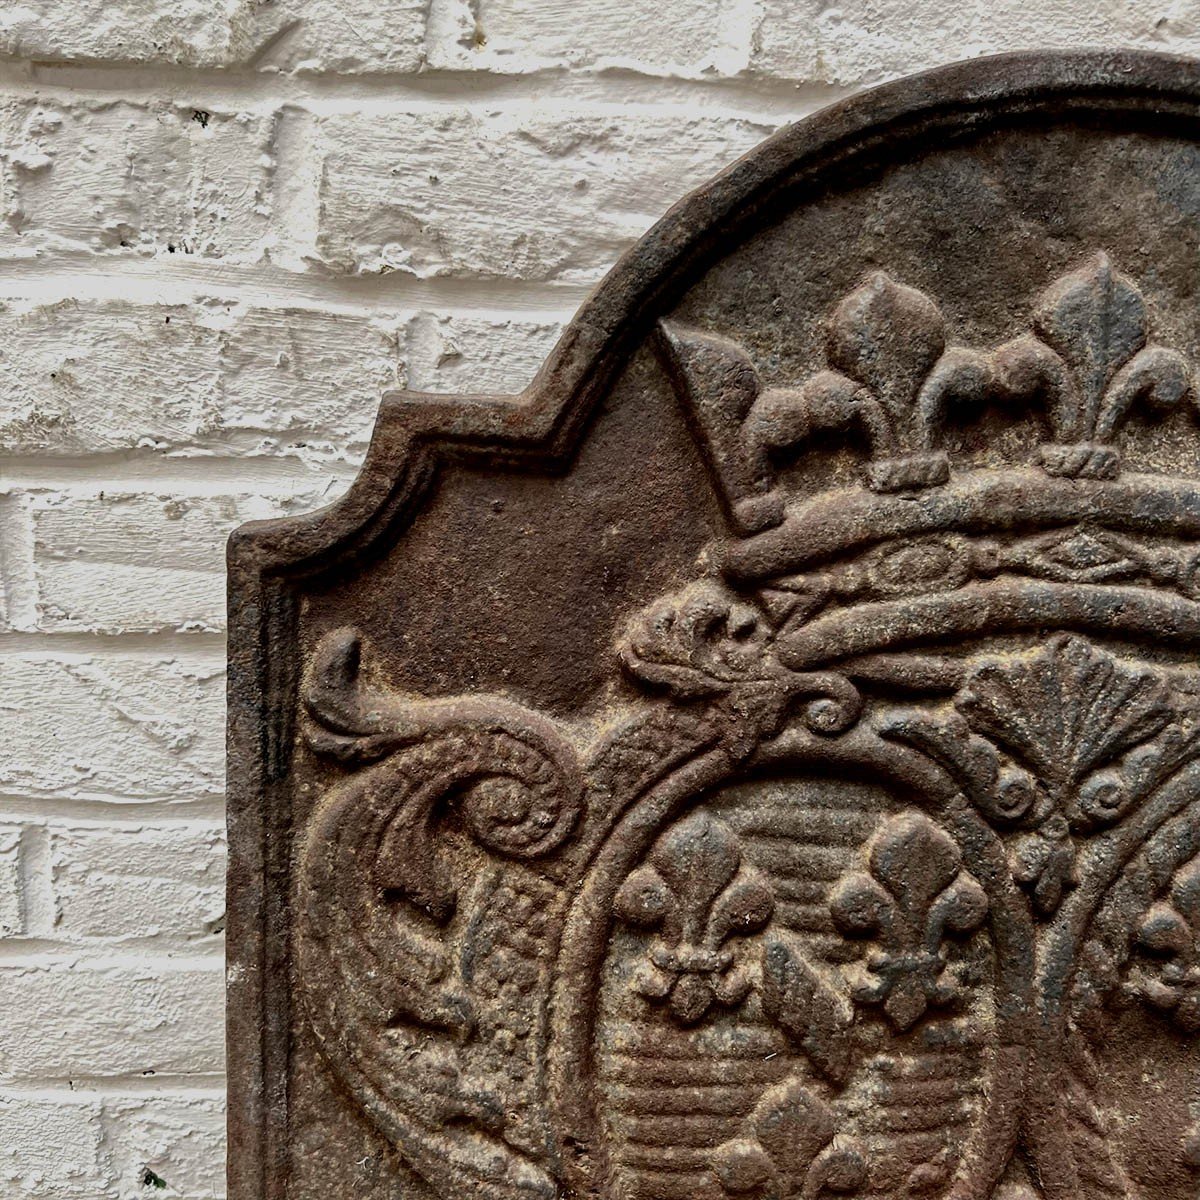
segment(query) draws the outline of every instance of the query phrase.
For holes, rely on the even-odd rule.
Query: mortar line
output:
[[[47,630],[33,633],[15,631],[0,633],[0,656],[76,656],[91,657],[115,654],[130,656],[174,659],[185,666],[194,665],[206,669],[224,667],[226,642],[224,633],[212,631],[181,633],[171,630],[156,632],[122,632],[114,633]]]
[[[110,496],[125,492],[202,497],[227,495],[233,492],[267,492],[278,497],[318,492],[329,501],[352,483],[359,469],[356,464],[335,462],[309,466],[303,460],[282,456],[237,454],[232,446],[223,453],[164,456],[161,452],[146,450],[61,456],[31,454],[0,456],[0,491],[59,491],[85,496],[101,491]]]
[[[223,1102],[225,1098],[224,1072],[197,1072],[189,1074],[167,1074],[96,1076],[82,1075],[68,1076],[48,1076],[36,1081],[0,1083],[0,1099],[38,1100],[59,1103],[69,1103],[92,1100],[116,1099],[151,1094],[179,1093],[186,1099],[211,1099]]]
[[[48,795],[40,796],[35,793],[0,793],[0,814],[4,819],[36,823],[72,821],[83,815],[96,824],[161,822],[222,821],[225,815],[224,795],[198,793],[182,798],[175,794],[130,797],[94,791],[83,791],[75,796]]]
[[[206,300],[263,307],[309,309],[323,313],[344,313],[402,323],[428,311],[451,317],[471,317],[503,321],[524,319],[558,321],[569,320],[591,291],[592,283],[522,281],[496,277],[439,277],[422,279],[397,271],[358,276],[338,276],[315,270],[293,270],[271,263],[232,263],[222,260],[189,259],[174,255],[99,255],[81,251],[7,259],[0,277],[0,299],[41,304],[120,300],[124,303],[184,305]]]
[[[318,114],[443,110],[485,107],[490,111],[525,106],[580,105],[598,112],[657,113],[710,111],[725,117],[790,122],[857,91],[874,80],[846,84],[782,78],[745,72],[717,77],[642,71],[627,65],[598,65],[584,70],[548,65],[515,74],[482,66],[477,70],[427,67],[408,73],[285,72],[276,70],[125,63],[79,64],[11,60],[0,63],[0,86],[7,94],[54,98],[170,101],[212,111],[237,107],[271,107],[286,103],[301,105]]]
[[[63,942],[41,938],[22,939],[12,938],[0,939],[0,969],[50,969],[102,971],[134,971],[152,975],[191,971],[223,971],[225,963],[223,938],[213,935],[211,946],[198,952],[194,945],[187,948],[187,953],[180,952],[180,945],[164,945],[151,951],[144,946],[132,946],[99,938],[94,945]]]
[[[145,827],[212,830],[224,827],[226,814],[223,799],[210,797],[196,800],[170,803],[166,801],[128,802],[89,798],[32,798],[0,795],[0,822],[31,828],[69,828],[77,830],[101,830]]]

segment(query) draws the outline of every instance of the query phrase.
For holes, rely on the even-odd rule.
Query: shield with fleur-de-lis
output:
[[[883,89],[780,135],[674,212],[596,294],[522,402],[395,397],[385,405],[366,470],[344,502],[310,519],[249,530],[233,548],[232,1200],[1196,1200],[1200,1174],[1200,344],[1193,257],[1200,240],[1200,69],[1148,55],[1005,59]]]

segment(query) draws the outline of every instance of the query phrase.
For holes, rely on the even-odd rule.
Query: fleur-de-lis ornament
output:
[[[900,1031],[911,1029],[931,1005],[947,1005],[959,997],[958,981],[946,961],[942,940],[948,935],[968,935],[982,924],[989,908],[987,898],[978,882],[961,868],[961,854],[954,841],[923,814],[908,811],[886,821],[869,843],[867,870],[850,872],[837,883],[830,897],[830,910],[837,928],[848,937],[877,939],[879,946],[851,979],[853,997],[861,1004],[879,1005]]]
[[[631,927],[657,931],[646,958],[635,975],[634,986],[640,994],[653,1003],[665,1003],[673,1019],[686,1026],[702,1019],[715,1002],[728,1008],[742,1003],[754,982],[749,965],[736,965],[734,952],[726,942],[760,931],[768,922],[774,907],[773,895],[755,871],[742,864],[738,840],[722,822],[699,811],[672,826],[655,844],[645,863],[628,876],[613,902],[617,916]]]
[[[1035,310],[1033,322],[1040,344],[1030,356],[1030,368],[1040,377],[1051,401],[1049,416],[1056,442],[1041,446],[1039,454],[1044,470],[1055,475],[1112,478],[1119,472],[1120,458],[1112,443],[1118,427],[1136,400],[1144,407],[1162,412],[1178,404],[1192,389],[1187,363],[1178,352],[1148,343],[1150,331],[1149,313],[1144,299],[1133,281],[1115,270],[1102,250],[1046,289]]]
[[[1188,1034],[1200,1033],[1200,856],[1180,869],[1173,878],[1168,898],[1154,903],[1143,916],[1135,933],[1136,963],[1130,974],[1128,990],[1152,1008],[1166,1015],[1181,1032]]]
[[[866,1159],[855,1141],[838,1136],[834,1114],[827,1103],[795,1079],[772,1088],[763,1094],[750,1118],[746,1135],[724,1143],[714,1152],[710,1167],[727,1195],[747,1198],[770,1195],[785,1200],[807,1200],[831,1193],[846,1194],[861,1186],[866,1176]]]
[[[778,476],[778,463],[820,434],[853,434],[867,442],[866,483],[875,492],[914,492],[946,484],[952,475],[944,428],[951,413],[978,411],[988,403],[1010,408],[1028,405],[1045,412],[1051,439],[1037,448],[1036,459],[1046,473],[1065,478],[1114,479],[1120,472],[1117,432],[1133,409],[1147,415],[1164,412],[1197,395],[1187,363],[1178,352],[1151,342],[1150,309],[1138,287],[1100,251],[1050,284],[1037,300],[1028,328],[1010,340],[985,349],[953,343],[942,310],[929,295],[876,269],[836,303],[825,321],[825,365],[792,386],[768,386],[744,348],[723,336],[667,323],[660,326],[662,358],[691,422],[735,533],[746,537],[783,523],[790,500],[787,484]]]

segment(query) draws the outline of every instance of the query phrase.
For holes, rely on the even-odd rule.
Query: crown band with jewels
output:
[[[793,388],[764,387],[746,351],[727,339],[669,324],[662,326],[665,357],[723,499],[733,531],[744,538],[784,522],[787,497],[775,476],[774,463],[820,432],[860,430],[869,448],[865,482],[876,493],[915,492],[948,484],[952,474],[950,458],[939,444],[948,411],[956,407],[1043,405],[1053,438],[1038,447],[1036,461],[1043,473],[1066,479],[1114,480],[1120,473],[1120,456],[1112,441],[1131,408],[1162,412],[1194,394],[1187,364],[1177,352],[1151,343],[1148,309],[1139,289],[1100,252],[1047,287],[1034,307],[1030,331],[988,351],[947,344],[946,320],[931,298],[877,271],[840,301],[827,322],[826,367]]]

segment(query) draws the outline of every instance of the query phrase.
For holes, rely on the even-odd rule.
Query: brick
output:
[[[425,4],[412,0],[276,0],[272,3],[214,3],[210,0],[100,0],[26,0],[0,9],[0,54],[39,60],[188,65],[200,67],[287,66],[326,71],[413,70],[422,62]]]
[[[156,1196],[160,1200],[217,1200],[224,1196],[225,1118],[222,1100],[208,1095],[189,1097],[157,1094],[104,1100],[102,1120],[105,1131],[105,1146],[112,1164],[116,1194],[125,1198]],[[166,1186],[145,1187],[146,1171],[150,1171]]]
[[[0,825],[0,938],[21,934],[25,928],[22,890],[21,853],[21,829],[15,826]]]
[[[221,663],[182,662],[169,656],[103,655],[7,654],[0,662],[0,792],[49,797],[108,796],[117,799],[167,798],[180,800],[221,793],[223,778],[223,726],[224,672]]]
[[[0,1030],[0,1078],[14,1083],[48,1078],[59,1081],[157,1074],[215,1073],[223,1070],[223,972],[221,959],[214,955],[209,966],[180,965],[169,959],[144,958],[136,964],[107,967],[68,962],[0,965],[0,1010],[6,1015]]]
[[[344,73],[407,72],[419,69],[425,63],[425,17],[430,5],[428,0],[278,0],[275,13],[269,15],[270,24],[282,33],[262,62],[285,69]],[[269,19],[264,10],[261,20]]]
[[[224,453],[357,462],[364,450],[382,392],[405,382],[395,324],[351,315],[216,303],[193,305],[142,305],[116,299],[91,303],[69,301],[46,305],[0,304],[0,453],[86,454],[140,448],[181,453]]]
[[[70,1101],[0,1093],[0,1196],[36,1200],[94,1200],[109,1193],[105,1190],[107,1182],[101,1163],[100,1103],[96,1101]]]
[[[50,834],[52,879],[57,911],[56,937],[120,940],[128,938],[172,935],[190,940],[211,940],[223,930],[225,876],[224,828],[210,823],[181,823],[166,825],[130,825],[78,828],[53,826]]]
[[[406,384],[405,366],[401,350],[402,332],[394,320],[292,308],[248,307],[234,313],[223,344],[221,393],[225,429],[263,431],[269,440],[258,448],[259,452],[357,461],[366,447],[383,392]]]
[[[438,38],[431,38],[430,57],[433,65],[514,73],[565,67],[623,68],[654,75],[697,77],[710,73],[730,74],[744,68],[749,27],[736,0],[693,0],[673,3],[660,0],[629,0],[617,5],[608,0],[585,0],[571,5],[559,0],[458,0],[445,6]]]
[[[93,495],[55,493],[31,496],[40,629],[114,633],[131,632],[222,630],[225,626],[225,543],[231,530],[245,521],[282,516],[319,507],[322,494],[315,489],[310,493],[280,497],[252,494],[224,496],[153,495],[103,491]]]
[[[1200,47],[1200,13],[1184,0],[1159,5],[1102,3],[1092,0],[1046,0],[1032,5],[1020,0],[971,0],[953,5],[942,0],[844,0],[834,5],[821,0],[764,0],[755,38],[754,69],[763,73],[831,84],[863,84],[968,57],[1005,50],[1128,46],[1195,54]]]
[[[13,303],[0,307],[0,450],[7,453],[89,453],[151,445],[165,448],[198,443],[218,434],[222,335],[211,314],[182,305],[136,305],[118,300],[89,304],[68,301],[26,309]]]
[[[358,114],[328,116],[321,125],[324,147],[317,253],[328,268],[345,273],[401,271],[420,277],[483,276],[587,282],[597,279],[671,204],[760,141],[775,128],[768,122],[705,115],[613,116],[522,106],[493,112],[453,110],[394,115],[385,120]]]
[[[507,394],[519,392],[529,384],[560,336],[563,326],[556,321],[539,322],[439,316],[425,312],[413,319],[408,328],[409,386],[417,390],[448,393]]]
[[[75,251],[120,254],[143,253],[254,261],[260,257],[268,216],[270,119],[237,112],[202,111],[186,105],[81,99],[68,104],[26,98],[0,102],[0,135],[5,146],[3,199],[5,207],[0,255]]]
[[[182,0],[178,3],[147,4],[132,0],[75,0],[69,5],[49,0],[28,0],[6,5],[0,16],[0,48],[6,56],[54,61],[152,61],[217,66],[228,60],[232,53],[233,28],[227,12],[230,6],[197,0]]]

